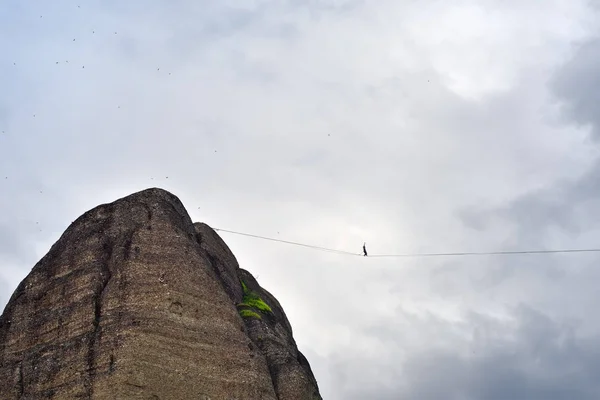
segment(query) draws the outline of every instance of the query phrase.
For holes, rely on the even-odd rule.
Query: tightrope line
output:
[[[571,253],[583,253],[600,252],[600,248],[589,248],[585,249],[566,249],[544,250],[528,250],[506,251],[474,252],[459,252],[437,253],[414,253],[392,254],[375,254],[366,256],[373,258],[406,258],[429,257],[473,256],[504,255],[544,254]],[[312,245],[262,236],[222,229],[216,228],[212,228],[216,231],[224,232],[249,237],[294,245],[332,253],[344,255],[359,256],[363,256],[363,254]]]

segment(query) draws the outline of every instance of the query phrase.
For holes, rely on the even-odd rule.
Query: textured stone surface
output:
[[[298,349],[293,338],[291,326],[279,302],[267,291],[260,286],[249,272],[239,269],[240,277],[250,290],[254,291],[272,308],[272,313],[263,314],[261,319],[251,318],[244,318],[249,336],[266,357],[274,388],[279,400],[309,399],[314,400],[321,399],[317,384],[308,362],[304,356]]]
[[[277,300],[259,286],[249,273],[240,269],[235,258],[221,238],[206,224],[193,224],[181,203],[174,195],[159,189],[149,189],[95,208],[76,220],[18,287],[0,318],[0,399],[87,399],[146,399],[263,400],[320,399],[316,382],[307,362],[295,345],[290,324]],[[261,313],[261,318],[241,318],[236,305],[244,298],[240,278],[272,308],[272,313]]]

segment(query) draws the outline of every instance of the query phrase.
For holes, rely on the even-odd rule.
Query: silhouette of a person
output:
[[[369,255],[367,254],[366,245],[366,241],[363,245],[363,250],[364,256],[365,256]]]

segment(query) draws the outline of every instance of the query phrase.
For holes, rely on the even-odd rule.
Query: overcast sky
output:
[[[360,253],[364,240],[371,254],[600,247],[600,2],[596,0],[413,0],[83,1],[1,0],[0,17],[0,310],[16,287],[74,219],[95,206],[149,187],[161,187],[179,196],[192,218],[216,227]],[[563,400],[600,398],[600,320],[599,316],[600,253],[442,258],[370,258],[339,255],[221,233],[242,265],[279,299],[293,326],[296,340],[310,362],[325,400]]]

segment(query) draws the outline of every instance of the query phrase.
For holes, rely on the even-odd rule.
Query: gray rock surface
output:
[[[223,240],[207,224],[193,223],[178,198],[167,191],[155,188],[142,191],[90,210],[75,221],[18,286],[0,318],[0,399],[99,399],[314,400],[321,399],[316,381],[306,359],[297,349],[287,317],[277,300],[259,285],[250,273],[242,269]]]

